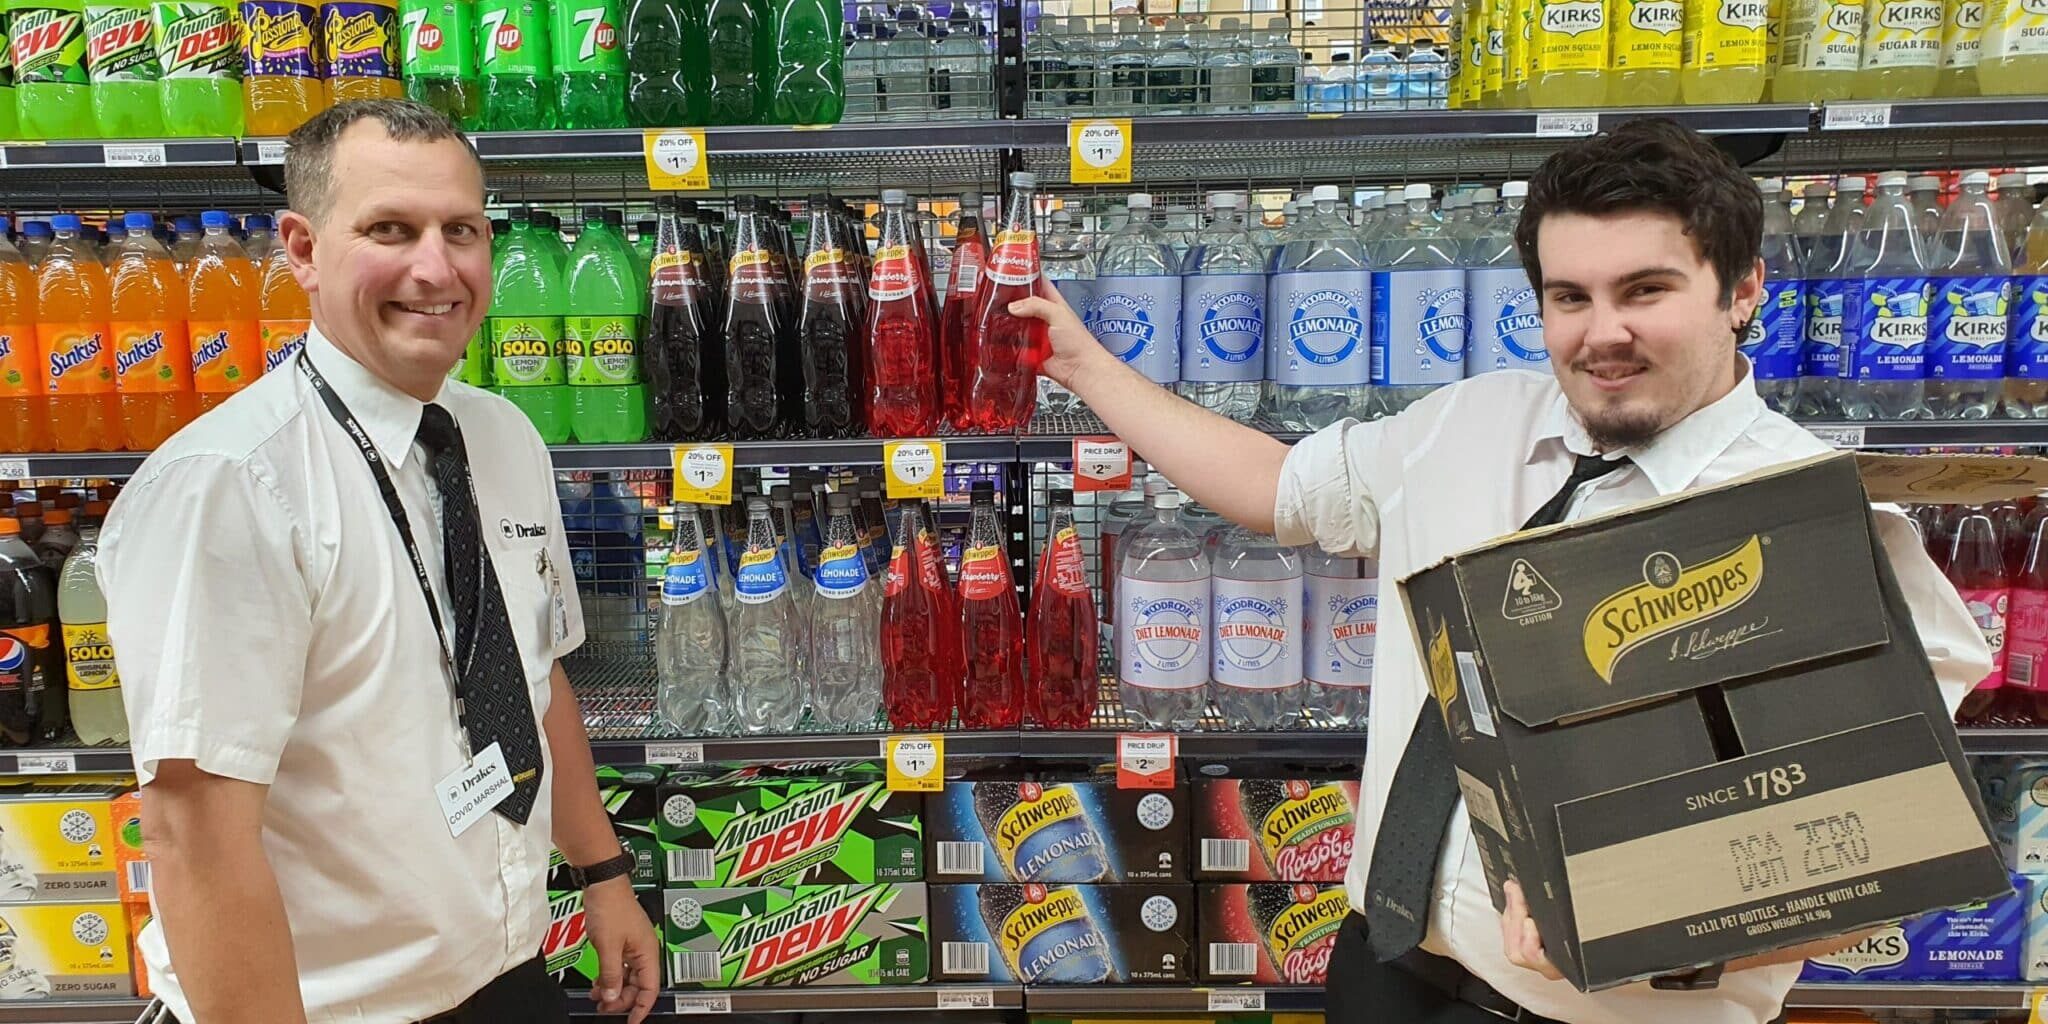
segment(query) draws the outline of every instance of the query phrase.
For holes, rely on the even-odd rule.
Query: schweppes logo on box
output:
[[[1766,538],[1753,534],[1733,550],[1687,567],[1668,552],[1654,552],[1644,562],[1644,581],[1621,590],[1600,601],[1587,616],[1583,629],[1584,651],[1589,663],[1602,680],[1612,685],[1618,663],[1627,654],[1654,639],[1710,620],[1742,605],[1759,591],[1764,577]],[[1435,686],[1437,675],[1432,651],[1432,682]]]

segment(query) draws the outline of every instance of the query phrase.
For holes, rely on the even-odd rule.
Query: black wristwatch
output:
[[[623,852],[614,857],[585,867],[569,866],[568,870],[575,888],[582,890],[600,882],[630,874],[635,864],[634,857],[629,853]]]

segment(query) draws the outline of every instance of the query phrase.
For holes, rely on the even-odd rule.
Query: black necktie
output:
[[[1368,871],[1366,916],[1371,949],[1381,961],[1392,961],[1419,946],[1426,933],[1434,877],[1443,836],[1460,796],[1446,723],[1434,701],[1425,699],[1397,768],[1379,826]],[[1578,488],[1630,464],[1626,458],[1607,460],[1599,456],[1579,456],[1564,485],[1522,525],[1524,530],[1562,522]]]
[[[434,403],[424,408],[417,440],[429,454],[431,472],[441,497],[446,581],[454,615],[454,669],[458,679],[463,719],[474,754],[498,742],[514,781],[514,789],[495,809],[520,825],[528,821],[543,775],[540,743],[528,685],[493,562],[484,544],[462,434],[447,410]]]

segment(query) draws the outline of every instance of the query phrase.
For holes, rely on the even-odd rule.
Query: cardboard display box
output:
[[[1979,795],[1888,561],[1877,544],[1855,457],[1829,454],[1580,522],[1507,536],[1420,571],[1402,582],[1430,686],[1450,730],[1454,760],[1496,906],[1506,878],[1520,879],[1551,959],[1572,984],[1587,991],[1735,959],[1999,896],[2009,888]],[[1946,472],[1923,460],[1874,459],[1875,476],[1919,500],[1957,492],[1932,485]]]
[[[1196,851],[1195,877],[1199,880],[1255,882],[1342,882],[1352,855],[1359,781],[1356,767],[1337,772],[1271,777],[1202,777],[1192,780],[1193,844]]]
[[[1211,883],[1198,885],[1199,931],[1197,970],[1202,982],[1304,985],[1323,985],[1341,923],[1349,912],[1348,900],[1342,884],[1296,883]]]
[[[132,998],[135,992],[126,912],[118,900],[87,902],[49,902],[0,906],[0,937],[5,937],[6,959],[0,966],[0,1000],[95,999]]]
[[[1046,773],[1022,780],[1013,772],[991,777],[947,780],[943,792],[932,794],[925,808],[930,880],[934,882],[1036,882],[1054,884],[1187,881],[1190,823],[1185,786],[1164,790],[1117,789],[1112,773]]]
[[[121,893],[117,856],[122,841],[115,827],[111,802],[134,784],[80,776],[73,781],[9,780],[0,783],[0,902],[118,900]]]
[[[662,930],[666,951],[666,981],[670,988],[715,989],[767,986],[921,984],[927,979],[929,953],[926,886],[920,883],[880,885],[818,885],[700,889],[680,888],[665,891]]]
[[[574,992],[587,992],[594,987],[601,968],[596,950],[590,939],[581,890],[551,891],[547,893],[549,904],[549,927],[544,937],[541,953],[548,972],[563,989]],[[660,891],[635,890],[634,895],[658,933],[662,917],[663,895]]]
[[[1063,885],[992,883],[931,886],[932,911],[933,981],[1079,985],[1113,983],[1188,983],[1193,976],[1192,945],[1195,929],[1193,887],[1186,884]]]
[[[668,887],[695,886],[714,888],[754,885],[866,884],[924,879],[921,795],[888,791],[882,775],[860,770],[830,772],[804,777],[745,770],[731,773],[672,773],[658,787],[654,830],[663,855],[663,881]]]

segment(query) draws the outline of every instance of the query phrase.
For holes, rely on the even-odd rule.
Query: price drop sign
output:
[[[1127,118],[1077,120],[1069,122],[1070,180],[1073,184],[1129,184],[1132,180],[1132,121]]]
[[[708,153],[705,134],[701,129],[665,129],[644,132],[644,153],[649,188],[653,190],[684,191],[704,191],[710,188]]]
[[[1130,451],[1126,442],[1113,437],[1076,437],[1073,443],[1074,491],[1079,492],[1108,491],[1122,491],[1130,488],[1132,476]]]
[[[938,792],[942,790],[944,777],[944,737],[938,735],[888,736],[884,741],[886,768],[886,788],[892,791],[923,792]]]
[[[672,450],[673,466],[673,493],[676,500],[700,504],[726,505],[731,503],[734,456],[734,447],[729,444],[708,444],[688,446],[677,446]]]
[[[1118,789],[1172,789],[1174,785],[1174,765],[1177,752],[1177,736],[1170,734],[1121,733],[1117,737],[1118,765],[1116,785]]]
[[[938,499],[944,496],[944,443],[936,440],[888,442],[883,447],[886,496],[893,499]]]

